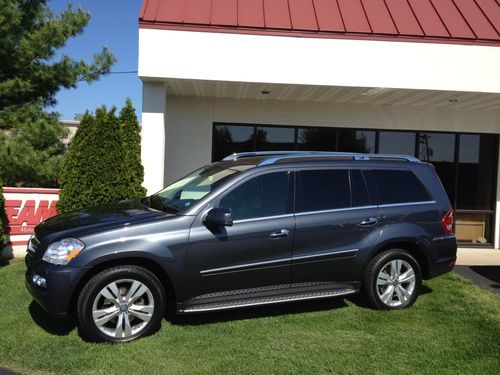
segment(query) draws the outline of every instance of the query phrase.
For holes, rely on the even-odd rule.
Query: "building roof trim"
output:
[[[405,41],[500,46],[500,4],[495,0],[290,0],[143,0],[139,21],[139,27],[144,28],[267,35],[352,39]]]

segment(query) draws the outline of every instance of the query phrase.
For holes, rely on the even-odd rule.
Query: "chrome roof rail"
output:
[[[337,158],[341,159],[352,158],[352,160],[375,160],[379,159],[388,160],[398,160],[410,162],[421,162],[420,160],[412,156],[399,154],[387,154],[365,153],[334,152],[316,151],[265,151],[263,152],[251,152],[235,153],[223,159],[225,161],[234,161],[244,158],[264,156],[267,157],[260,161],[256,166],[261,166],[273,164],[279,161],[289,159],[306,158]]]
[[[311,152],[305,151],[259,151],[255,152],[248,152],[234,153],[222,159],[224,161],[233,161],[238,160],[244,158],[264,156],[273,156],[297,154],[306,154]]]
[[[301,154],[293,154],[272,156],[263,160],[256,165],[259,166],[263,166],[273,164],[283,160],[292,159],[299,159],[324,158],[341,159],[352,158],[352,160],[386,160],[414,162],[421,162],[420,160],[412,156],[395,154],[365,154],[361,153],[357,154],[356,153],[326,152],[315,152],[317,153]]]

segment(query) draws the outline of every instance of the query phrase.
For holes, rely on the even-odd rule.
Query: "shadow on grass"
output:
[[[8,266],[10,263],[14,258],[12,250],[8,248],[1,250],[0,253],[0,268],[3,267]]]
[[[237,309],[181,315],[177,315],[173,313],[172,309],[169,309],[166,318],[171,324],[178,325],[200,325],[241,320],[286,315],[300,314],[310,312],[344,308],[348,306],[343,298],[333,298],[313,301],[292,302],[274,305],[250,307]]]
[[[35,323],[47,332],[54,335],[61,336],[65,336],[69,334],[76,326],[76,319],[72,316],[65,318],[61,318],[55,317],[46,312],[39,304],[34,301],[32,301],[29,306],[29,312],[31,316]]]

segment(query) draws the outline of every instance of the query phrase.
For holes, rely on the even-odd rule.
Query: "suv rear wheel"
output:
[[[143,267],[128,265],[123,265],[105,270],[97,274],[89,280],[82,290],[78,298],[77,309],[79,328],[82,335],[92,341],[125,342],[149,335],[157,330],[160,326],[165,306],[165,295],[161,284],[155,275]]]
[[[420,292],[422,281],[421,270],[417,261],[411,254],[404,250],[400,249],[391,249],[375,256],[369,263],[364,275],[363,282],[363,288],[368,301],[371,306],[378,309],[393,310],[405,308],[411,306],[417,298]]]

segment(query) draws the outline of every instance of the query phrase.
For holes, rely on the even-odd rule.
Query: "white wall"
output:
[[[489,46],[385,41],[376,41],[278,36],[146,29],[139,29],[139,76],[143,79],[165,79],[170,78],[224,81],[363,87],[375,87],[500,93],[500,48]]]
[[[500,111],[489,111],[416,107],[352,104],[336,104],[293,102],[265,100],[247,100],[183,97],[169,97],[167,98],[168,108],[166,131],[165,182],[166,184],[211,161],[212,133],[212,122],[225,122],[282,125],[328,126],[341,127],[420,130],[466,132],[500,133]]]

